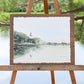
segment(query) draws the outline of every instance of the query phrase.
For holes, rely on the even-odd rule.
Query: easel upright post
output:
[[[76,82],[75,75],[73,70],[69,70],[70,75],[72,83],[72,84],[76,84]]]
[[[48,5],[47,0],[44,0],[44,8],[45,14],[48,14]]]
[[[33,1],[34,0],[29,0],[29,3],[27,7],[26,14],[30,14],[31,12]]]
[[[10,84],[14,84],[17,72],[18,71],[14,71],[13,70],[11,79]]]
[[[58,0],[53,0],[56,13],[57,14],[61,14],[59,6]]]
[[[55,80],[54,71],[51,71],[51,78],[52,84],[55,84]]]

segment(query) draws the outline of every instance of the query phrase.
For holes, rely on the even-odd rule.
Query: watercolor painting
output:
[[[13,22],[13,38],[14,36],[13,40],[14,50],[13,63],[17,64],[18,63],[24,63],[22,64],[29,63],[71,63],[71,56],[70,39],[70,17],[21,17],[17,16],[19,17],[14,17]]]

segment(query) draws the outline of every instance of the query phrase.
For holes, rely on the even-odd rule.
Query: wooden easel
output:
[[[54,3],[56,14],[62,14],[60,12],[58,0],[53,0],[54,2]],[[72,84],[76,84],[75,75],[74,76],[74,71],[69,69],[70,76],[71,78]],[[30,14],[31,12],[33,1],[34,0],[29,0],[29,3],[27,9],[26,14]],[[10,84],[14,84],[17,72],[17,70],[16,70],[12,72],[12,76],[11,79]],[[44,0],[44,8],[45,14],[48,14],[48,7],[47,0]],[[51,70],[51,76],[52,84],[56,84],[55,83],[54,70]],[[23,68],[22,67],[22,69],[23,69]]]

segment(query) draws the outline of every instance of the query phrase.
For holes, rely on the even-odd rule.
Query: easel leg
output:
[[[14,84],[16,76],[17,71],[14,71],[13,70],[11,79],[10,84]]]
[[[76,82],[75,75],[73,70],[71,70],[69,71],[72,83],[72,84],[76,84]]]
[[[44,0],[44,10],[45,14],[48,14],[48,5],[47,0]]]
[[[29,0],[29,2],[27,8],[26,14],[30,14],[31,12],[33,1],[34,0]]]
[[[60,14],[60,10],[58,0],[52,0],[54,1],[54,5],[56,13],[56,14]]]
[[[55,83],[54,71],[51,71],[51,78],[52,84],[56,84]]]

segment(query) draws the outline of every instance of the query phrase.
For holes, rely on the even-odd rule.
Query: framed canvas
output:
[[[74,15],[72,14],[49,14],[43,14],[39,15],[37,14],[33,15],[29,14],[12,14],[10,17],[10,26],[11,24],[10,33],[10,64],[13,65],[74,65],[75,61],[74,48]]]

